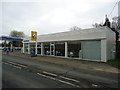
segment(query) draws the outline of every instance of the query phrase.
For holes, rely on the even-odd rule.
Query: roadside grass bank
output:
[[[112,60],[109,60],[105,63],[108,64],[119,69],[120,69],[120,59],[116,59]]]

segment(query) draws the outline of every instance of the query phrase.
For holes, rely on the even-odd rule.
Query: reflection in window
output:
[[[63,42],[56,42],[55,45],[55,56],[65,56],[65,43]]]
[[[28,53],[28,43],[23,44],[25,45],[24,48],[24,52],[27,53]]]
[[[44,51],[44,55],[50,55],[50,43],[43,43]]]
[[[68,57],[80,58],[81,46],[81,45],[80,41],[70,41],[72,42],[68,42]]]
[[[41,43],[37,43],[37,54],[41,54]]]
[[[35,50],[36,46],[36,43],[30,43],[30,53],[32,51],[36,52],[36,48]]]

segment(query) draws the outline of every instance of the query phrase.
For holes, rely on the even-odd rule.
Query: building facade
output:
[[[72,58],[76,59],[85,60],[95,61],[102,62],[106,62],[106,61],[111,59],[115,59],[115,55],[116,49],[115,51],[116,45],[115,38],[115,34],[110,28],[106,27],[101,27],[99,28],[95,28],[79,30],[70,31],[58,33],[42,35],[38,35],[37,38],[37,42],[35,41],[31,41],[31,38],[25,38],[23,41],[23,53],[31,54],[31,49],[34,49],[37,55],[43,55],[56,56],[68,58]]]

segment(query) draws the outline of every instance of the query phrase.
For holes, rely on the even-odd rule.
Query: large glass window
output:
[[[50,46],[51,46],[51,55],[55,55],[55,44],[52,42]]]
[[[35,47],[36,49],[36,43],[30,43],[30,53],[31,51],[31,50],[35,52],[36,51]]]
[[[41,54],[41,43],[37,43],[37,54]]]
[[[79,41],[71,41],[69,42],[68,43],[68,57],[80,58],[81,50],[81,42]]]
[[[28,43],[25,43],[24,46],[24,52],[27,53],[28,53]]]
[[[55,56],[65,56],[65,43],[63,42],[56,42],[55,45]]]
[[[44,55],[50,55],[50,43],[43,43],[44,53]]]

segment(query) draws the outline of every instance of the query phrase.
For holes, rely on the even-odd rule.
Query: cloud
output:
[[[104,16],[109,13],[116,2],[118,0],[38,0],[28,0],[10,0],[12,2],[8,2],[9,0],[3,0],[2,10],[2,14],[3,14],[2,18],[3,24],[2,22],[3,28],[3,35],[9,35],[10,31],[12,30],[16,30],[25,32],[26,35],[30,35],[30,31],[33,30],[39,31],[38,32],[38,34],[42,34],[59,32],[68,30],[70,28],[75,25],[81,28],[88,28],[92,27],[92,24],[96,22],[103,22],[104,20]],[[114,13],[111,17],[115,15]]]

